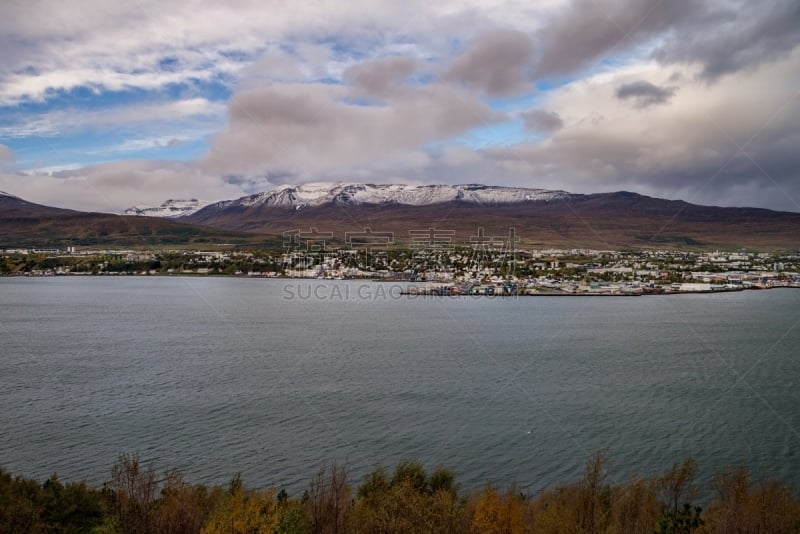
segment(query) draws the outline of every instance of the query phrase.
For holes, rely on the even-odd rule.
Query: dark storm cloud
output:
[[[620,100],[633,100],[636,106],[641,108],[653,105],[666,103],[676,93],[676,88],[672,87],[661,87],[643,80],[633,82],[624,84],[618,87],[615,94]]]
[[[702,77],[710,80],[784,56],[800,43],[800,2],[793,0],[771,0],[759,2],[685,0],[681,1],[655,0],[572,0],[554,14],[541,29],[529,35],[515,30],[498,30],[484,34],[450,64],[443,79],[461,83],[493,96],[506,96],[525,91],[536,80],[570,75],[608,56],[623,54],[637,46],[655,46],[649,43],[662,42],[650,54],[662,64],[700,64]]]
[[[557,131],[563,127],[563,121],[557,113],[544,110],[532,110],[522,114],[524,124],[527,129],[543,133],[551,133]]]
[[[537,44],[540,48],[540,58],[535,70],[536,78],[543,78],[568,75],[609,54],[629,47],[694,18],[704,11],[703,4],[698,0],[671,1],[667,0],[614,0],[599,2],[595,0],[574,0],[558,13],[537,36]]]
[[[533,53],[533,44],[530,37],[524,33],[513,30],[497,30],[482,35],[461,55],[453,60],[444,76],[445,80],[463,84],[492,96],[507,96],[523,92],[530,88]]]
[[[678,27],[671,33],[667,42],[655,51],[654,57],[665,63],[684,62],[702,64],[702,77],[709,80],[747,68],[753,68],[764,62],[785,56],[800,43],[800,3],[795,0],[779,0],[771,2],[739,2],[714,9],[709,8],[706,12]]]
[[[799,142],[796,135],[783,131],[775,133],[747,147],[746,155],[723,143],[684,147],[679,151],[665,150],[663,158],[676,157],[667,165],[646,161],[649,152],[655,153],[657,159],[659,147],[638,145],[625,140],[597,135],[564,134],[547,146],[529,144],[488,150],[485,155],[502,169],[511,170],[510,176],[526,173],[537,177],[537,183],[580,192],[634,190],[661,197],[674,198],[710,205],[767,206],[777,209],[800,211],[800,184],[795,170],[800,166],[800,157],[791,144]]]
[[[788,53],[800,43],[800,3],[795,0],[768,0],[764,2],[724,1],[615,0],[600,2],[593,0],[573,0],[552,19],[534,38],[540,57],[535,69],[535,78],[566,76],[610,54],[623,52],[635,46],[662,38],[664,42],[654,50],[653,57],[663,63],[697,63],[703,66],[701,76],[710,80],[778,58]]]
[[[537,183],[556,184],[563,189],[580,192],[627,189],[652,195],[714,205],[758,206],[800,212],[800,152],[796,151],[800,143],[800,99],[791,87],[800,79],[797,50],[791,58],[762,67],[756,77],[745,71],[722,78],[710,87],[704,81],[686,85],[672,97],[669,108],[658,106],[645,107],[638,113],[630,113],[619,101],[617,94],[621,81],[601,74],[591,81],[575,84],[570,91],[547,102],[548,106],[569,119],[559,133],[543,142],[530,142],[484,150],[483,154],[501,170],[492,176],[536,176]],[[584,119],[596,109],[602,109],[604,114],[595,121]],[[668,79],[668,72],[661,72],[662,80]]]

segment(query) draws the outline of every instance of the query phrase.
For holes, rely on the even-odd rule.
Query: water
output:
[[[326,460],[346,461],[355,480],[377,463],[389,466],[414,456],[430,467],[442,464],[455,470],[465,488],[514,481],[532,493],[579,477],[589,454],[606,451],[614,478],[658,473],[689,456],[697,458],[703,485],[723,465],[746,464],[755,472],[800,484],[798,455],[800,440],[800,360],[800,290],[629,298],[400,298],[396,286],[357,282],[300,281],[165,277],[4,279],[0,283],[0,462],[14,473],[43,478],[56,471],[62,479],[103,483],[119,453],[137,451],[159,469],[178,467],[195,482],[224,483],[239,470],[250,485],[283,487],[299,493]]]

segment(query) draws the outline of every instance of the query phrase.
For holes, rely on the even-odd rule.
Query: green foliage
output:
[[[304,534],[309,532],[309,526],[307,518],[300,504],[296,502],[290,502],[287,500],[280,504],[280,518],[277,526],[275,530],[275,534]]]
[[[463,532],[466,528],[464,503],[459,499],[454,473],[439,467],[429,477],[420,461],[414,460],[400,461],[390,479],[384,467],[378,467],[366,475],[357,491],[358,499],[355,503],[349,524],[351,532]]]
[[[689,504],[685,503],[682,510],[676,512],[671,511],[664,517],[660,520],[659,525],[654,534],[691,534],[698,531],[704,524],[701,514],[702,510],[700,507],[693,507]]]
[[[366,475],[362,483],[357,490],[358,497],[363,500],[380,499],[390,489],[391,485],[386,471],[382,466],[378,466],[372,471]]]
[[[416,460],[402,460],[396,467],[390,483],[391,487],[399,487],[403,485],[407,485],[417,492],[424,493],[428,492],[427,476],[424,468],[420,462]]]
[[[101,526],[107,513],[101,492],[95,489],[88,488],[85,482],[62,484],[54,474],[42,484],[32,480],[19,477],[14,478],[0,467],[0,533],[26,532],[30,533],[49,532],[55,533],[82,532],[90,532],[95,528]]]
[[[455,496],[458,492],[458,486],[455,480],[455,473],[452,471],[439,466],[429,477],[428,484],[430,492],[434,494],[441,491]]]

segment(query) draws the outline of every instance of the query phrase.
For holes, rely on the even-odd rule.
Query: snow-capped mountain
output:
[[[19,198],[14,195],[7,193],[3,191],[0,191],[0,197],[2,197]]]
[[[800,233],[800,214],[752,208],[728,208],[693,205],[682,201],[660,199],[623,191],[589,194],[572,194],[561,191],[475,185],[441,186],[371,185],[337,183],[279,187],[272,191],[208,205],[192,214],[176,217],[203,204],[193,199],[185,201],[171,200],[156,208],[138,206],[127,213],[173,216],[164,220],[151,217],[130,219],[102,213],[86,213],[37,204],[0,192],[0,245],[63,242],[120,244],[144,237],[165,243],[202,242],[250,242],[297,245],[304,235],[330,237],[337,246],[348,246],[348,236],[391,236],[396,244],[418,244],[421,234],[467,244],[510,235],[541,248],[654,247],[739,248],[797,250]],[[181,222],[207,227],[185,226]]]
[[[223,209],[237,207],[271,206],[275,207],[300,209],[331,204],[361,205],[370,204],[389,204],[413,206],[422,206],[457,201],[476,204],[489,205],[534,202],[544,202],[571,197],[568,192],[541,189],[489,186],[476,184],[460,185],[412,185],[396,184],[382,185],[351,183],[309,183],[301,185],[282,185],[272,190],[232,200],[211,204],[209,208]]]
[[[169,218],[174,217],[187,216],[193,214],[210,203],[201,201],[195,198],[186,200],[176,199],[169,199],[157,207],[142,205],[138,205],[125,210],[122,214],[129,215],[160,217],[165,217]]]

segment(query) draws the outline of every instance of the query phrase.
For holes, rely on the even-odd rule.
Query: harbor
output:
[[[536,296],[559,297],[634,297],[650,295],[668,295],[711,294],[780,288],[791,288],[800,289],[800,283],[779,283],[761,285],[748,283],[734,284],[676,283],[667,285],[630,283],[622,284],[589,284],[585,285],[552,283],[545,285],[534,283],[520,283],[456,284],[436,283],[404,289],[400,294],[410,296],[431,296],[450,297],[473,296],[500,297]]]

